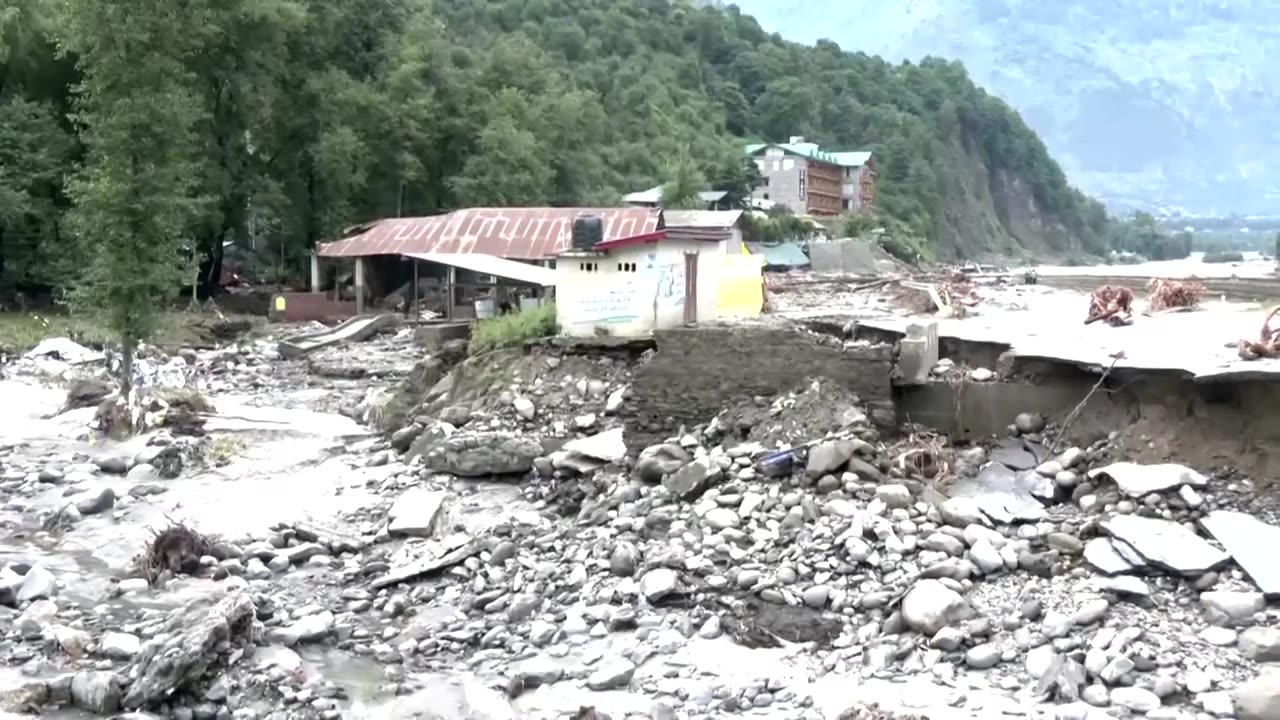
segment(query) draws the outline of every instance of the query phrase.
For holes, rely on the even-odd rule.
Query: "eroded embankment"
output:
[[[1280,381],[1259,378],[1195,379],[1190,372],[1172,370],[1112,369],[1044,358],[1015,357],[1007,345],[942,337],[938,345],[941,362],[926,384],[896,386],[892,392],[899,421],[925,424],[958,440],[976,440],[1004,434],[1018,413],[1037,412],[1059,423],[1071,418],[1064,437],[1084,446],[1111,437],[1127,455],[1141,462],[1180,462],[1201,468],[1230,468],[1268,487],[1280,471],[1280,455],[1270,451],[1280,445],[1280,423],[1266,421],[1280,415]],[[858,335],[879,341],[896,341],[896,334],[859,327]]]

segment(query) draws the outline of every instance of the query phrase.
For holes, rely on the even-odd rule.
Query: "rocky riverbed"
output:
[[[194,435],[171,426],[119,443],[90,433],[93,407],[63,412],[66,379],[95,373],[91,360],[68,367],[19,360],[0,386],[11,407],[0,432],[0,713],[177,718],[714,718],[914,718],[1280,718],[1280,628],[1266,595],[1280,590],[1265,551],[1280,533],[1249,479],[1225,469],[1127,464],[1108,441],[1053,451],[1055,430],[1031,412],[1010,419],[1009,436],[961,448],[921,430],[890,438],[875,429],[858,399],[818,379],[798,379],[795,392],[726,411],[633,456],[625,450],[624,407],[633,369],[647,353],[584,352],[553,346],[466,359],[458,346],[424,359],[403,331],[292,362],[279,358],[269,340],[154,359],[183,369],[211,405]]]

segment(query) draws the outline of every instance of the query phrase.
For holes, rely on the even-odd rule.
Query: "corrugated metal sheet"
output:
[[[724,240],[729,240],[732,236],[731,230],[727,228],[708,228],[683,226],[685,227],[667,227],[666,232],[666,238],[671,240],[684,241],[718,242]]]
[[[733,227],[740,221],[742,210],[717,211],[709,210],[672,210],[665,210],[663,214],[665,226],[669,229],[680,228],[707,228],[728,229]]]
[[[769,244],[754,242],[745,243],[750,254],[763,257],[766,266],[781,267],[802,267],[810,265],[810,260],[798,244],[791,242],[785,242],[774,244]]]
[[[405,256],[419,260],[447,265],[480,273],[518,281],[545,287],[555,286],[555,270],[526,263],[483,254],[439,253],[404,253]]]
[[[321,257],[359,257],[363,256],[444,253],[449,254],[480,254],[513,259],[538,259],[549,258],[570,247],[573,220],[582,215],[599,215],[604,222],[604,239],[608,240],[653,232],[659,228],[660,210],[634,207],[630,208],[478,208],[458,210],[445,215],[416,218],[397,218],[378,221],[359,234],[320,246],[317,252]]]

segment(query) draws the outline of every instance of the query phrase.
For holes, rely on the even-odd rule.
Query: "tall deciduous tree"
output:
[[[191,0],[64,0],[62,30],[65,44],[77,53],[84,78],[78,89],[77,118],[89,155],[70,189],[76,205],[69,218],[88,248],[84,275],[72,298],[81,311],[103,314],[110,327],[120,336],[122,359],[122,396],[128,397],[133,381],[133,358],[137,346],[155,330],[159,312],[182,282],[182,258],[195,208],[192,192],[198,182],[193,157],[197,145],[194,129],[201,115],[188,62],[192,48],[188,25]]]

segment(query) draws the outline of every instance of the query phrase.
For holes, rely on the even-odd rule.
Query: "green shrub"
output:
[[[469,346],[470,354],[476,354],[499,348],[517,346],[534,339],[553,336],[558,332],[556,317],[556,309],[554,303],[546,303],[538,307],[479,321],[473,327]]]
[[[1244,259],[1242,252],[1232,251],[1214,251],[1210,252],[1206,252],[1202,258],[1202,262],[1207,263],[1219,263],[1242,262]]]

